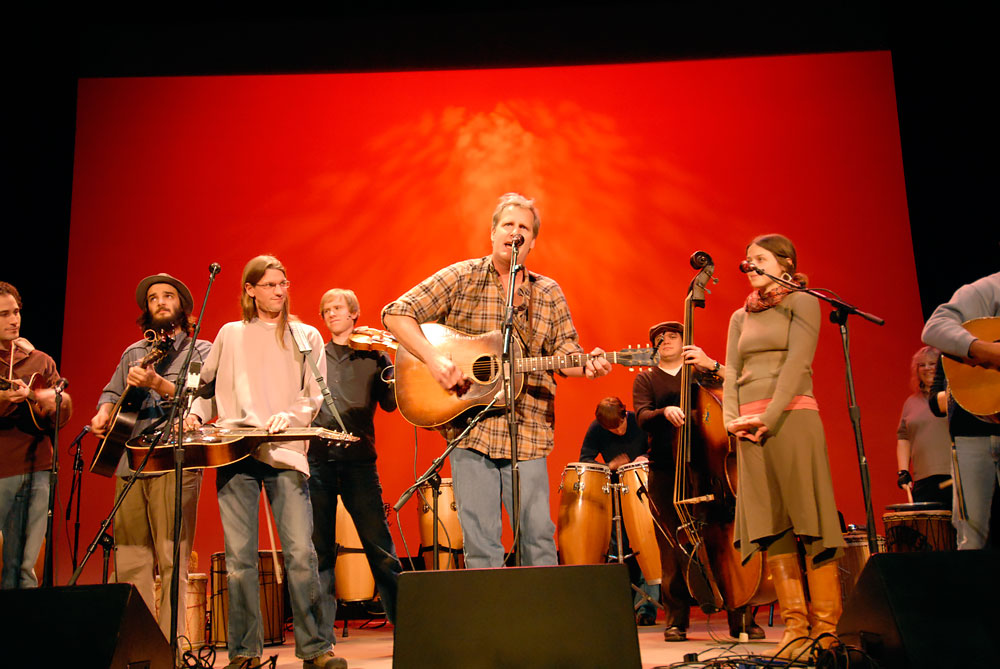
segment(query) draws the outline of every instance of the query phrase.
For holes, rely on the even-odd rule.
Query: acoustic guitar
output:
[[[185,447],[184,470],[220,467],[247,458],[262,443],[267,442],[318,439],[346,444],[360,440],[354,435],[318,427],[290,428],[278,433],[268,433],[266,429],[246,427],[225,428],[208,425],[193,431],[185,431],[184,440]],[[166,473],[174,470],[173,444],[177,440],[172,432],[168,438],[164,438],[153,450],[143,470],[144,473]],[[126,444],[129,464],[132,469],[137,469],[159,434],[153,433],[130,439]]]
[[[132,436],[138,417],[138,412],[144,396],[132,385],[127,385],[112,410],[105,436],[98,446],[89,471],[109,478],[114,475],[121,457],[125,449],[125,444]],[[168,354],[173,345],[173,339],[166,334],[158,335],[151,330],[146,330],[145,337],[148,341],[153,342],[153,348],[136,364],[143,367],[156,363]]]
[[[426,366],[403,346],[398,347],[395,362],[395,389],[398,408],[405,419],[418,427],[433,427],[447,423],[471,408],[488,405],[502,386],[501,364],[503,337],[501,331],[493,331],[480,335],[470,335],[437,323],[425,323],[420,326],[425,336],[438,350],[446,353],[471,382],[469,389],[460,395],[444,389],[435,380]],[[523,357],[518,339],[514,336],[512,343],[513,374],[516,398],[523,390],[525,373],[584,366],[592,357],[603,357],[612,363],[632,367],[656,366],[658,359],[657,351],[651,348],[632,348],[609,352],[595,356],[583,353],[540,357]]]
[[[1000,370],[971,365],[947,355],[942,358],[942,365],[948,381],[949,390],[960,407],[987,422],[1000,423]],[[980,340],[987,342],[1000,342],[1000,317],[988,317],[969,320],[962,326]]]
[[[28,434],[37,435],[52,434],[52,429],[47,420],[41,417],[38,413],[37,399],[35,391],[49,387],[46,380],[38,372],[32,374],[26,384],[29,388],[26,400],[9,415],[17,429]],[[15,387],[11,380],[0,377],[0,390],[11,390]]]

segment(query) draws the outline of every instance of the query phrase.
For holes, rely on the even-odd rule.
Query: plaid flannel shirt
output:
[[[473,335],[501,329],[505,302],[504,289],[490,256],[456,263],[437,272],[382,309],[382,315],[410,316],[419,323],[436,322]],[[515,310],[514,326],[525,357],[548,356],[583,352],[562,290],[553,279],[527,271],[527,279],[518,290],[523,299],[521,306]],[[518,456],[522,461],[548,456],[554,446],[555,398],[556,384],[552,371],[526,372],[524,390],[515,405],[518,422]],[[511,454],[506,419],[501,414],[485,417],[460,445],[494,458],[509,458]],[[447,438],[458,434],[454,427],[446,427],[441,433]]]

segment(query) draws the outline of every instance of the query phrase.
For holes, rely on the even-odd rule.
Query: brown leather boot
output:
[[[778,651],[774,657],[786,659],[797,658],[809,643],[808,612],[801,572],[797,555],[793,553],[767,556],[767,562],[777,594],[785,629],[783,636],[778,644]]]
[[[824,634],[836,635],[836,627],[842,612],[842,599],[838,563],[838,559],[831,560],[818,567],[812,567],[811,560],[807,560],[807,575],[810,593],[810,601],[813,620],[812,637],[817,638]],[[836,639],[831,636],[826,636],[819,641],[820,645],[824,648],[829,648]]]

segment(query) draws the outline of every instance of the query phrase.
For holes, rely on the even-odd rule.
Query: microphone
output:
[[[756,266],[755,264],[750,261],[744,260],[739,265],[739,269],[742,273],[746,273],[755,272],[762,275],[764,271]]]
[[[202,363],[199,361],[192,361],[190,364],[184,388],[185,391],[193,391],[197,390],[199,385],[201,372]]]
[[[91,425],[85,425],[72,441],[69,448],[71,448],[79,442],[80,442],[85,435],[91,431]]]
[[[58,394],[62,393],[69,385],[69,381],[65,378],[61,377],[58,381],[54,387],[55,392]]]
[[[525,239],[522,234],[518,233],[513,236],[511,240],[512,247],[519,247],[524,243]]]
[[[221,264],[214,262],[209,265],[210,276],[213,278],[221,272]]]

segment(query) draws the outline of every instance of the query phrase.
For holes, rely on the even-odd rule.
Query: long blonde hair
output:
[[[273,269],[279,270],[287,277],[286,269],[276,257],[269,255],[259,255],[248,262],[244,268],[242,276],[240,305],[241,309],[242,320],[248,323],[257,317],[257,307],[254,299],[246,292],[246,284],[256,285],[268,270]],[[290,296],[286,296],[276,331],[276,337],[280,347],[285,348],[284,333],[288,326],[290,303]]]

